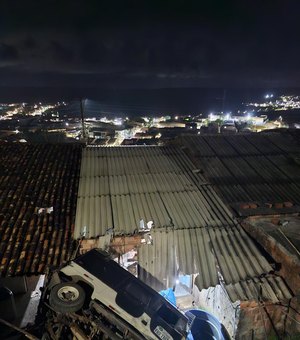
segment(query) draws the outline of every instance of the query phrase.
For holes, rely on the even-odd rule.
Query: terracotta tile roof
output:
[[[17,275],[37,273],[44,273],[48,266],[56,266],[69,258],[72,248],[75,213],[81,154],[81,146],[68,144],[52,145],[5,144],[0,146],[0,276]]]

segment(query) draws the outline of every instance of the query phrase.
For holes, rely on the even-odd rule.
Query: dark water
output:
[[[159,89],[113,89],[91,88],[66,88],[60,87],[10,88],[0,88],[0,102],[6,102],[63,101],[71,102],[73,106],[68,110],[74,114],[79,112],[79,98],[89,98],[85,102],[85,109],[87,116],[94,116],[98,114],[119,115],[123,116],[127,115],[176,114],[201,114],[206,115],[210,112],[227,111],[235,112],[239,109],[244,109],[243,102],[263,101],[265,93],[273,93],[274,95],[291,94],[300,94],[300,89],[232,89],[210,88],[181,88]],[[286,116],[291,116],[292,120],[299,121],[299,112],[285,112],[279,113]],[[277,112],[273,114],[276,116]]]

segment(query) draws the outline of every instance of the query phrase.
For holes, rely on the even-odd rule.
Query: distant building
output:
[[[174,121],[170,121],[166,122],[162,121],[163,122],[159,122],[159,124],[155,125],[159,128],[185,128],[186,126],[187,125],[183,122]]]
[[[109,137],[112,138],[116,137],[115,136],[115,131],[114,129],[106,128],[94,127],[89,130],[89,138],[105,139]]]
[[[189,130],[197,130],[197,123],[195,122],[188,122],[185,124],[185,128]]]
[[[231,133],[229,134],[235,133],[239,132],[238,131],[235,125],[229,124],[225,124],[221,126],[220,131],[222,134],[226,134]]]

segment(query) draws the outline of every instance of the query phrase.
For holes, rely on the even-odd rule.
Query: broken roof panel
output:
[[[264,277],[251,279],[228,285],[224,286],[232,302],[241,301],[248,301],[265,302],[278,303],[292,298],[292,295],[289,289],[281,277],[269,274]]]
[[[235,283],[264,274],[269,273],[272,269],[268,262],[260,253],[249,236],[245,233],[241,227],[229,227],[225,228],[205,228],[174,230],[156,230],[151,233],[152,239],[152,244],[142,245],[138,250],[139,278],[157,290],[165,288],[169,288],[174,285],[179,274],[189,275],[198,273],[197,284],[200,290],[212,286],[216,286],[221,278],[227,284]]]

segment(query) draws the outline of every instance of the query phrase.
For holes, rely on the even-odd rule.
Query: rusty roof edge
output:
[[[242,224],[245,229],[263,248],[273,258],[275,262],[279,264],[278,273],[283,277],[294,294],[300,294],[300,288],[299,281],[297,273],[300,273],[300,259],[296,255],[292,255],[288,250],[270,235],[261,227],[250,224],[251,220],[244,221]]]
[[[272,236],[265,231],[260,226],[251,224],[251,221],[256,220],[260,218],[260,216],[257,216],[253,218],[250,217],[242,221],[241,222],[242,227],[249,233],[251,237],[255,238],[255,239],[264,249],[266,251],[273,256],[276,261],[276,259],[272,254],[270,251],[275,245],[282,253],[288,253],[295,263],[300,269],[300,260],[297,256],[293,254],[281,244]]]

